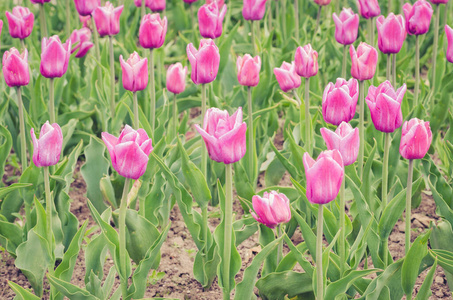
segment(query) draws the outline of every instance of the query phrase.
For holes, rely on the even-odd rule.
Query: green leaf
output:
[[[30,183],[14,183],[6,187],[0,188],[0,198],[3,198],[10,193],[14,191],[32,186],[32,184]]]
[[[288,172],[290,173],[291,177],[298,179],[299,179],[302,177],[297,170],[298,170],[288,159],[283,156],[275,146],[270,138],[269,139],[269,143],[272,149],[277,157],[280,161],[285,167]]]
[[[313,277],[314,269],[310,262],[306,259],[302,253],[306,251],[299,251],[299,248],[302,243],[295,247],[290,238],[285,234],[284,237],[285,241],[287,244],[291,251],[291,252],[287,254],[279,265],[277,271],[279,271],[282,264],[283,260],[287,259],[290,255],[294,255],[296,260],[303,269],[309,276],[311,278]],[[306,249],[306,246],[303,247]]]
[[[437,263],[437,259],[435,259],[434,263],[430,270],[427,274],[424,280],[422,285],[419,290],[415,299],[416,300],[422,300],[427,299],[431,296],[432,292],[431,290],[431,286],[433,282],[434,275],[436,271]]]
[[[19,225],[2,220],[0,220],[0,243],[11,255],[16,256],[16,250],[19,245],[23,242],[23,230]]]
[[[419,273],[419,269],[423,258],[427,255],[428,251],[428,241],[431,231],[426,232],[428,233],[418,236],[416,239],[409,250],[409,251],[405,257],[402,267],[402,286],[403,290],[406,295],[411,295],[415,283]]]
[[[299,224],[302,234],[303,237],[312,256],[315,261],[316,259],[316,240],[317,242],[316,236],[313,232],[309,226],[305,221],[304,218],[299,215],[295,210],[291,209],[292,216],[294,216]]]
[[[326,291],[325,295],[325,299],[334,299],[336,295],[345,293],[354,283],[354,281],[358,279],[377,272],[379,269],[368,269],[364,270],[352,270],[349,274],[334,282],[328,285]]]
[[[77,286],[63,280],[62,280],[50,275],[48,275],[48,279],[51,285],[55,287],[58,291],[67,297],[72,300],[100,300],[100,299],[93,295],[85,289],[83,289]]]
[[[8,283],[12,290],[16,293],[16,297],[13,299],[22,300],[39,300],[40,298],[33,294],[28,290],[11,281],[8,281]]]
[[[10,133],[7,128],[0,124],[0,136],[3,136],[2,143],[0,147],[0,178],[2,178],[4,173],[6,161],[11,151],[12,145],[12,137]],[[1,195],[0,198],[2,198]]]
[[[363,300],[373,300],[390,299],[390,289],[395,284],[399,285],[399,290],[394,290],[391,292],[392,296],[392,299],[401,299],[403,295],[403,291],[401,290],[401,286],[400,281],[403,259],[400,259],[387,267],[379,276],[372,280],[365,292],[360,299]]]
[[[104,264],[107,253],[107,244],[108,242],[103,234],[99,234],[91,239],[86,248],[85,253],[85,264],[86,270],[92,270],[85,273],[85,285],[89,282],[90,273],[94,273],[101,281],[104,277],[103,268]]]
[[[310,299],[310,297],[314,297],[311,281],[311,277],[306,273],[301,273],[290,270],[289,271],[275,272],[271,273],[257,281],[256,285],[263,299],[267,300],[268,299],[286,299],[285,296],[291,299],[295,297],[298,299]],[[324,298],[327,299],[334,299],[332,298]]]

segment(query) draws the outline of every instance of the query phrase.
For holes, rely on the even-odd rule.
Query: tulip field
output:
[[[446,0],[70,0],[4,0],[0,2],[0,49],[2,57],[0,84],[0,299],[32,300],[183,299],[231,299],[240,300],[453,299],[453,2]]]

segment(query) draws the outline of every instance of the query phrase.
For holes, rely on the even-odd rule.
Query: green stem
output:
[[[230,300],[230,261],[231,257],[232,221],[233,199],[232,172],[232,164],[226,164],[225,167],[226,177],[225,186],[226,199],[225,197],[224,235],[223,263],[223,276],[224,300]]]
[[[53,243],[52,220],[52,215],[53,207],[52,209],[53,202],[51,197],[50,184],[50,179],[49,168],[50,167],[47,166],[43,167],[44,171],[44,183],[45,187],[46,207],[46,229],[47,241],[49,245],[49,249],[51,249],[52,254],[53,252]],[[54,268],[53,261],[51,261],[49,265],[49,269],[48,270],[51,275],[55,274],[54,273]]]
[[[371,26],[370,27],[371,41],[370,45],[374,47],[375,47],[375,39],[374,35],[375,31],[375,25],[374,18],[370,18],[371,22],[370,23]]]
[[[20,39],[21,46],[22,48],[22,52],[25,48],[26,49],[25,43],[24,39]]]
[[[419,39],[419,35],[416,35],[416,50],[415,65],[416,63],[415,70],[415,88],[414,92],[415,106],[418,106],[418,95],[419,91],[420,71],[420,64],[419,60],[420,58]]]
[[[396,87],[396,56],[397,54],[395,53],[391,56],[393,56],[393,60],[392,65],[393,69],[392,74],[392,84],[395,89]]]
[[[154,132],[155,124],[155,86],[154,65],[154,53],[153,49],[150,49],[149,71],[150,73],[150,94],[151,96],[150,111],[149,113],[151,121],[151,126],[152,132]]]
[[[191,20],[192,36],[192,40],[195,41],[196,41],[196,24],[194,12],[194,7],[193,9],[194,4],[192,3],[189,4]]]
[[[251,21],[251,25],[250,23],[251,29],[251,41],[253,50],[253,54],[257,53],[256,52],[256,45],[255,41],[256,43],[255,36],[255,30],[254,21]]]
[[[66,0],[66,31],[67,37],[68,39],[71,33],[71,11],[70,6],[71,0]]]
[[[270,34],[272,31],[272,0],[271,0],[267,2],[269,3],[268,11],[268,28]]]
[[[202,122],[204,122],[204,120],[207,108],[206,89],[207,88],[206,84],[202,84],[201,87],[202,92],[201,93],[202,106],[202,110],[201,114]],[[202,147],[201,158],[201,170],[207,180],[207,149],[206,147]]]
[[[347,52],[347,45],[344,45],[343,48],[343,53],[342,70],[342,78],[346,78],[346,71],[347,57],[348,53]]]
[[[110,108],[111,118],[113,119],[115,116],[115,110],[116,106],[115,99],[115,76],[114,59],[113,38],[113,36],[109,36],[109,42],[110,62]]]
[[[247,129],[249,134],[248,137],[248,143],[247,148],[249,155],[249,176],[250,182],[254,182],[254,176],[255,172],[254,167],[254,155],[255,151],[254,142],[254,136],[253,117],[252,98],[251,87],[247,87],[248,117],[248,129]]]
[[[95,24],[93,20],[92,25],[92,31],[94,39],[95,47],[95,52],[96,60],[100,63],[98,64],[96,64],[97,74],[97,79],[99,83],[99,88],[100,86],[102,90],[103,84],[103,80],[101,67],[99,64],[101,63],[100,53],[99,38],[96,25]]]
[[[309,153],[311,156],[313,152],[313,146],[311,132],[311,120],[309,108],[309,96],[310,78],[306,78],[305,81],[305,97],[304,101],[305,105],[305,126],[306,144],[307,144],[306,149]]]
[[[391,54],[387,54],[387,58],[386,73],[386,79],[390,81],[392,77],[391,74]]]
[[[364,82],[360,80],[359,84],[360,104],[359,126],[360,144],[358,160],[358,164],[359,176],[362,180],[363,172],[364,150],[365,142],[365,138],[364,117],[364,112],[365,114],[364,105],[364,95]]]
[[[393,0],[388,0],[387,10],[387,14],[390,14],[388,13],[392,12],[392,4]]]
[[[177,95],[175,94],[173,94],[173,137],[177,137],[178,133],[178,116],[177,99]]]
[[[286,26],[286,0],[281,0],[283,1],[278,1],[282,6],[282,15],[283,19],[281,21],[282,31],[282,36],[283,40],[286,40],[287,36],[286,31],[287,27]]]
[[[279,265],[283,256],[283,241],[280,241],[278,245],[277,260],[277,266]],[[282,233],[281,226],[283,225],[279,224],[278,224],[276,228],[277,238],[277,239],[281,237]]]
[[[388,189],[388,162],[389,158],[390,142],[390,133],[385,133],[384,152],[383,164],[383,168],[382,175],[383,173],[382,184],[382,190],[381,195],[382,193],[381,214],[382,214],[387,205],[387,201],[388,195],[387,197]],[[384,265],[387,266],[388,264],[388,240],[387,238],[384,242],[383,250],[384,254]]]
[[[134,127],[136,130],[139,129],[140,125],[139,120],[139,111],[138,106],[137,93],[135,92],[133,92],[133,101],[134,119]]]
[[[314,30],[314,34],[315,36],[317,32],[319,27],[320,21],[320,17],[322,9],[322,6],[319,6],[317,16],[315,31]]]
[[[299,0],[294,0],[295,19],[295,37],[298,44],[299,42]]]
[[[55,105],[54,92],[54,78],[50,78],[49,87],[49,108],[50,122],[51,124],[56,123]]]
[[[316,299],[318,300],[322,300],[324,299],[323,292],[323,281],[322,258],[322,251],[323,229],[323,205],[319,203],[318,209],[317,232],[316,255],[316,262],[317,284],[317,295]]]
[[[447,24],[449,4],[449,3],[448,1],[445,5],[444,10],[444,15],[443,24],[442,28],[445,28],[446,23]]]
[[[145,7],[146,1],[144,0],[142,0],[141,5],[141,16],[142,20],[145,15],[146,13],[146,5]]]
[[[47,25],[46,20],[45,13],[44,4],[39,4],[40,17],[41,33],[41,38],[48,37]]]
[[[278,0],[275,0],[277,2],[275,2],[276,14],[276,21],[279,31],[282,32],[282,28],[280,20],[281,20],[280,11],[280,5]],[[270,1],[274,1],[274,0],[270,0]]]
[[[205,244],[203,255],[203,261],[205,264],[206,257],[207,259],[208,248],[208,244],[207,246],[208,240],[208,229],[209,231],[208,222],[208,215],[207,204],[201,209],[202,211],[202,215],[203,225],[202,230],[203,228],[203,240]]]
[[[127,177],[125,180],[122,197],[120,205],[119,214],[119,227],[118,225],[119,233],[119,242],[120,268],[122,276],[120,276],[121,286],[123,299],[126,299],[127,295],[127,287],[128,283],[127,272],[127,261],[126,236],[126,224],[127,202],[127,197],[129,190],[131,179]]]
[[[24,110],[21,91],[19,85],[16,89],[18,104],[20,132],[21,150],[21,155],[22,173],[24,172],[28,165],[27,156],[27,152],[26,147],[27,149],[26,141],[24,115],[23,110]]]
[[[411,204],[412,192],[413,170],[413,161],[411,158],[408,162],[408,176],[406,192],[406,210],[405,231],[405,251],[406,255],[407,255],[411,245]]]
[[[436,64],[437,60],[438,44],[439,29],[440,11],[440,6],[438,3],[436,6],[435,28],[434,33],[433,54],[432,61],[433,61],[432,72],[432,85],[431,89],[433,93],[434,92],[436,83]],[[434,103],[434,97],[432,97],[433,105]]]
[[[346,262],[345,251],[345,220],[346,216],[345,209],[345,178],[343,177],[340,190],[340,232],[339,245],[340,267],[340,278],[343,276],[344,272],[344,266]]]

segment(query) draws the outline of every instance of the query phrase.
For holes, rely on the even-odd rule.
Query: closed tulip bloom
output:
[[[195,126],[197,130],[201,135],[206,145],[210,158],[217,162],[222,162],[226,164],[234,163],[238,161],[245,155],[246,149],[246,133],[247,127],[246,123],[242,121],[242,109],[240,106],[237,111],[230,117],[228,111],[215,108],[208,109],[205,115],[203,126],[202,129],[197,123]]]
[[[28,37],[31,33],[33,29],[34,21],[34,14],[30,12],[29,8],[17,6],[12,9],[12,13],[8,12],[5,13],[8,21],[9,31],[11,37],[15,38],[24,39]]]
[[[379,4],[377,0],[357,0],[360,15],[364,18],[367,19],[379,16],[381,12],[380,9]]]
[[[184,0],[182,1],[189,4],[199,1],[197,0]]]
[[[11,48],[9,51],[5,51],[2,62],[2,68],[3,74],[6,84],[10,87],[15,87],[28,85],[30,78],[29,72],[28,57],[28,52],[26,48],[22,54],[15,48]]]
[[[75,57],[78,58],[84,57],[87,53],[93,46],[93,44],[91,41],[91,30],[85,27],[84,28],[76,30],[73,31],[70,37],[71,44],[73,45],[75,44],[71,51],[71,54],[77,51]]]
[[[151,10],[154,12],[162,11],[165,10],[166,6],[166,0],[147,0],[146,2],[146,6]]]
[[[402,129],[401,141],[399,150],[402,157],[406,159],[421,159],[425,156],[429,149],[432,141],[432,132],[429,123],[419,119],[414,118],[404,123]]]
[[[188,70],[187,67],[183,67],[181,63],[177,63],[169,66],[168,70],[167,68],[166,85],[168,90],[173,93],[176,94],[182,93],[185,89],[186,82],[186,78]]]
[[[141,177],[145,172],[148,164],[149,156],[153,149],[152,141],[143,129],[134,130],[127,124],[118,138],[106,132],[102,132],[102,139],[104,142],[110,155],[113,167],[121,176],[135,180]]]
[[[382,132],[393,132],[402,125],[403,118],[401,108],[401,104],[406,90],[406,86],[405,84],[396,91],[395,91],[389,81],[385,81],[377,87],[370,86],[366,99],[371,115],[373,123],[376,129]]]
[[[62,150],[63,138],[62,132],[60,126],[56,123],[51,125],[48,120],[42,127],[39,135],[39,139],[36,139],[35,133],[33,127],[30,132],[33,143],[33,160],[34,164],[38,167],[45,167],[55,165],[57,164],[60,158],[61,150]]]
[[[191,73],[191,77],[192,81],[196,84],[202,84],[209,83],[215,80],[219,69],[220,57],[219,50],[214,41],[210,39],[202,39],[198,50],[194,47],[192,43],[188,45],[186,50],[189,61],[192,69]]]
[[[356,52],[355,48],[352,44],[350,47],[350,54],[352,63],[351,70],[351,75],[356,79],[362,81],[371,79],[374,77],[376,69],[378,56],[377,50],[373,47],[365,43],[361,42],[358,47]]]
[[[249,87],[258,85],[259,81],[259,75],[261,67],[261,60],[259,56],[255,56],[254,59],[250,54],[245,54],[242,58],[240,55],[237,59],[237,68],[239,85],[240,84],[244,86],[249,86]]]
[[[445,31],[447,38],[448,44],[447,48],[446,55],[447,60],[451,63],[453,63],[453,30],[450,26],[446,25],[445,27]]]
[[[251,215],[259,222],[270,228],[274,228],[278,225],[282,223],[288,223],[291,219],[291,215],[290,202],[286,195],[275,191],[271,191],[270,193],[264,191],[263,197],[256,195],[253,196],[252,201],[253,208],[255,212],[250,210]]]
[[[41,58],[40,71],[43,76],[47,78],[54,78],[63,76],[66,72],[68,67],[69,58],[71,53],[71,41],[69,40],[63,44],[60,40],[58,36],[55,35],[49,38],[44,37],[42,43],[42,49]]]
[[[413,6],[409,3],[405,3],[403,7],[406,23],[406,29],[408,34],[413,35],[420,35],[425,34],[429,30],[431,19],[433,12],[431,5],[427,1],[423,0],[417,0]]]
[[[343,9],[338,17],[336,13],[333,14],[333,19],[336,27],[335,32],[335,38],[337,42],[343,45],[348,45],[353,43],[357,38],[358,34],[359,20],[359,16],[353,12],[351,8],[343,8]]]
[[[29,0],[32,2],[30,3],[39,4],[43,4],[47,2],[50,2],[50,0]]]
[[[315,3],[320,6],[325,6],[329,4],[330,4],[331,0],[314,0]]]
[[[303,47],[297,47],[295,55],[295,69],[297,74],[302,77],[307,78],[314,76],[318,73],[318,53],[314,50],[313,50],[311,45],[308,44]]]
[[[214,39],[220,37],[222,34],[222,27],[224,18],[227,11],[227,6],[224,4],[220,12],[216,2],[202,5],[198,11],[199,30],[202,37],[206,38],[210,38]]]
[[[334,132],[326,128],[321,128],[321,133],[324,140],[326,144],[328,150],[333,150],[335,149],[339,151],[342,157],[345,166],[353,164],[357,160],[360,144],[359,129],[357,128],[354,129],[349,123],[342,122],[337,128]]]
[[[303,161],[306,177],[306,196],[310,203],[317,204],[325,204],[334,200],[337,196],[339,192],[344,175],[344,168],[342,156],[338,150],[328,150],[321,152],[316,161],[306,152],[303,156]]]
[[[291,64],[286,62],[283,62],[280,68],[274,68],[274,73],[281,89],[285,92],[288,92],[299,87],[301,84],[301,80],[300,76],[296,73],[295,69],[295,65],[294,60]]]
[[[95,9],[101,5],[101,1],[99,0],[74,0],[75,5],[76,9],[81,16],[90,16]]]
[[[122,55],[120,55],[120,62],[122,70],[122,77],[123,87],[127,90],[134,92],[144,90],[148,83],[149,78],[148,71],[148,62],[147,58],[141,59],[137,52],[133,52],[130,56],[125,62]]]
[[[448,0],[432,0],[430,1],[434,4],[447,4],[448,2]]]
[[[326,122],[337,126],[343,122],[348,122],[354,118],[359,94],[359,88],[357,80],[352,78],[348,81],[339,77],[334,85],[331,81],[325,88],[322,101],[322,111],[323,117]]]
[[[93,18],[98,32],[101,37],[106,36],[113,36],[119,33],[120,29],[120,16],[123,10],[124,5],[119,6],[115,8],[110,2],[106,2],[105,6],[101,7],[101,6],[95,8],[93,12]]]
[[[242,14],[244,19],[247,20],[260,20],[264,17],[266,6],[266,0],[243,0],[243,7]]]
[[[165,17],[161,20],[159,13],[153,14],[146,14],[143,18],[140,25],[139,32],[139,40],[140,44],[143,48],[150,49],[160,48],[163,45],[167,31],[167,18]]]
[[[388,17],[380,16],[377,18],[376,22],[378,34],[378,46],[381,52],[385,54],[389,54],[398,53],[401,49],[407,34],[406,31],[404,18],[401,14],[396,16],[391,12]]]

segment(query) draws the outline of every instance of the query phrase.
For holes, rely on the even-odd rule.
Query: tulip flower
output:
[[[206,4],[217,3],[218,8],[219,7],[223,7],[224,3],[225,5],[224,0],[206,0]],[[190,3],[185,1],[192,1],[190,0],[183,0],[184,2],[188,3]]]
[[[355,48],[352,44],[350,47],[350,54],[352,63],[351,72],[352,77],[360,81],[368,80],[372,79],[375,74],[378,56],[376,49],[369,45],[365,43],[361,42],[358,47],[356,52]]]
[[[243,0],[243,7],[242,14],[244,19],[246,20],[250,20],[255,21],[260,20],[264,17],[266,6],[266,0]]]
[[[187,47],[187,55],[192,68],[191,75],[192,81],[196,84],[205,84],[214,81],[217,75],[220,61],[220,57],[219,50],[214,41],[210,39],[202,39],[200,42],[200,46],[198,50],[194,47],[191,42]]]
[[[77,51],[77,52],[75,56],[77,58],[81,58],[85,56],[89,50],[93,47],[93,43],[89,40],[91,40],[91,32],[89,28],[83,27],[82,29],[74,30],[71,35],[70,38],[71,44],[76,46],[74,46],[71,51],[71,54]]]
[[[227,11],[227,6],[224,4],[220,12],[219,8],[214,1],[214,3],[202,5],[198,11],[199,30],[202,37],[206,38],[210,38],[214,39],[220,37],[222,34],[222,25],[225,15]]]
[[[101,1],[99,0],[74,0],[75,6],[80,16],[90,16],[97,7],[101,6]]]
[[[50,124],[48,120],[42,127],[39,135],[39,139],[36,139],[35,133],[33,127],[30,132],[32,138],[33,144],[33,160],[34,164],[38,167],[45,167],[55,165],[57,164],[60,158],[61,150],[62,150],[63,138],[62,132],[60,126],[56,123]]]
[[[357,0],[358,4],[359,12],[362,17],[366,19],[373,18],[379,16],[381,13],[378,1],[376,0]]]
[[[409,160],[414,159],[421,159],[425,156],[429,149],[432,141],[432,133],[429,122],[422,121],[416,118],[411,119],[411,120],[404,122],[402,129],[401,141],[399,150],[402,157]]]
[[[451,63],[453,63],[453,30],[450,26],[446,25],[445,27],[445,31],[447,38],[448,44],[447,48],[446,55],[447,60]]]
[[[318,73],[318,53],[314,50],[313,50],[311,45],[308,44],[303,47],[297,47],[295,55],[295,69],[297,74],[302,77],[307,78],[314,76]]]
[[[184,0],[182,1],[189,4],[199,1],[197,0]]]
[[[44,38],[42,42],[42,49],[41,58],[40,71],[43,76],[47,78],[51,78],[62,77],[66,73],[68,66],[69,59],[71,52],[71,42],[70,40],[63,43],[60,40],[58,36],[55,35],[49,38]]]
[[[429,0],[434,4],[447,4],[449,0]]]
[[[15,48],[11,48],[9,51],[5,51],[2,62],[2,68],[3,74],[6,84],[10,87],[18,87],[28,85],[30,78],[28,60],[28,52],[25,48],[22,54]]]
[[[148,73],[148,62],[147,58],[141,59],[137,52],[133,52],[130,56],[125,62],[122,55],[120,55],[120,62],[122,70],[122,77],[123,85],[124,89],[134,92],[144,90],[148,83],[149,78]]]
[[[237,59],[237,70],[238,74],[237,76],[238,80],[241,85],[250,87],[258,85],[259,81],[259,74],[261,67],[261,60],[259,56],[255,56],[254,59],[250,54],[245,54],[242,58],[240,55]]]
[[[360,143],[359,132],[358,128],[353,128],[349,123],[343,122],[336,128],[335,132],[330,130],[326,128],[321,128],[321,133],[324,140],[326,144],[328,150],[338,150],[342,156],[343,161],[345,166],[353,164],[357,159]]]
[[[315,3],[320,6],[325,6],[330,4],[331,0],[314,0]]]
[[[39,4],[43,4],[47,2],[50,2],[50,0],[29,0],[32,2],[30,3]]]
[[[166,86],[169,91],[175,94],[177,94],[181,93],[185,90],[187,71],[188,73],[187,67],[183,67],[181,63],[177,63],[169,66],[167,70],[166,82]]]
[[[264,191],[263,197],[256,195],[253,196],[252,201],[253,208],[255,212],[250,210],[251,215],[259,222],[272,229],[273,228],[282,223],[288,223],[291,219],[291,215],[290,202],[286,195],[275,191],[271,191],[270,193]]]
[[[406,29],[408,34],[413,35],[420,35],[425,34],[429,30],[431,19],[433,12],[431,5],[427,1],[423,0],[417,0],[413,6],[409,3],[405,3],[403,7],[406,23]]]
[[[149,0],[148,4],[147,5],[151,11],[156,12],[165,10],[166,6],[166,0]]]
[[[31,33],[33,29],[34,21],[34,14],[30,12],[29,8],[17,6],[12,9],[12,13],[8,12],[5,13],[8,21],[9,31],[11,37],[15,38],[24,39],[28,37]]]
[[[359,88],[357,80],[351,78],[349,81],[338,77],[335,84],[331,82],[327,85],[323,93],[322,108],[322,112],[325,122],[335,125],[339,125],[343,122],[349,122],[354,117],[359,94]]]
[[[296,73],[294,60],[291,64],[286,62],[283,62],[280,68],[274,68],[274,73],[281,89],[285,92],[288,92],[299,87],[301,84],[301,80],[300,76]]]
[[[337,42],[343,45],[348,45],[353,43],[357,39],[359,22],[359,16],[353,12],[351,8],[343,8],[343,9],[338,17],[336,13],[333,13],[333,19],[336,27],[335,32],[335,38]]]
[[[392,54],[397,53],[400,51],[406,37],[406,31],[404,18],[401,14],[396,16],[391,12],[388,17],[380,16],[377,18],[376,22],[378,33],[378,44],[379,50],[385,54]]]
[[[141,22],[139,30],[139,39],[140,45],[144,48],[151,49],[160,48],[163,44],[165,40],[165,36],[167,31],[167,18],[165,17],[161,20],[159,13],[153,14],[148,14],[144,16]]]
[[[119,6],[115,8],[111,3],[107,1],[103,7],[99,6],[94,9],[93,14],[93,18],[98,32],[101,37],[106,36],[113,36],[119,33],[120,28],[120,24],[119,19],[124,7],[124,5]]]

